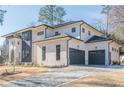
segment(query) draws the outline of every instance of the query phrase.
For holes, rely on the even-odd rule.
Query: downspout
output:
[[[111,62],[110,58],[111,60],[110,55],[110,45],[113,41],[112,39],[112,41],[108,43],[108,53],[109,65],[111,64],[110,60]]]
[[[68,48],[69,41],[73,38],[71,38],[67,40],[67,67],[70,63],[69,60],[70,62],[69,57],[69,46]]]
[[[48,25],[45,29],[45,39],[46,37],[46,32],[48,28]]]
[[[81,23],[80,26],[80,34],[79,32],[80,36],[79,34],[80,38],[81,40],[81,34],[82,28],[81,30],[81,25],[85,24],[83,23]]]

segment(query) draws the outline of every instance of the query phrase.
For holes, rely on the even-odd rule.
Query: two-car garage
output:
[[[91,51],[88,51],[88,55],[89,65],[105,65],[105,50],[95,50]],[[81,64],[83,64],[84,66],[85,62],[85,51],[81,50],[77,50],[77,49],[70,48],[69,51],[69,53],[70,65]]]

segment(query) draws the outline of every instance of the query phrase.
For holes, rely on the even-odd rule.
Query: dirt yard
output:
[[[80,79],[64,85],[64,87],[124,87],[124,69],[122,70],[120,70],[116,72],[109,72],[101,74],[98,74],[96,75],[83,78]]]
[[[10,81],[21,79],[28,77],[34,76],[47,72],[47,68],[41,67],[32,67],[20,66],[16,66],[15,69],[16,74],[8,75],[1,75],[6,72],[6,69],[8,73],[12,73],[13,71],[13,66],[0,66],[0,84],[7,83]]]

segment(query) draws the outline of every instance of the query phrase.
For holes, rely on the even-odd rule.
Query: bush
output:
[[[113,65],[120,65],[120,62],[116,61],[113,61]]]
[[[4,59],[1,55],[0,57],[0,64],[3,64],[4,63]]]

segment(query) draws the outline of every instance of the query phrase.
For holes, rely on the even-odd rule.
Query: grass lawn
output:
[[[124,69],[122,70],[117,71],[115,72],[107,72],[102,74],[98,74],[96,75],[83,78],[80,79],[64,85],[64,87],[101,87],[99,86],[104,87],[124,87]]]
[[[28,77],[34,76],[47,72],[47,68],[41,67],[32,67],[20,66],[16,66],[16,69],[15,69],[17,73],[18,74],[8,75],[0,75],[0,84],[8,83],[10,81],[21,79]],[[13,66],[0,66],[0,74],[5,73],[6,72],[6,68],[9,73],[13,72]]]

